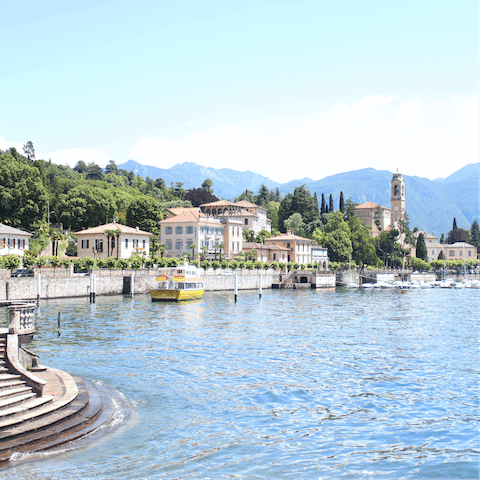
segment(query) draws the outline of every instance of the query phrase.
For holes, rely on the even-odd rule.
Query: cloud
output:
[[[73,168],[79,160],[83,160],[87,164],[93,162],[102,167],[105,167],[112,158],[105,150],[95,149],[71,148],[73,149],[66,149],[54,151],[41,156],[37,155],[37,157],[47,160],[51,159],[55,164],[68,165]]]
[[[21,154],[23,154],[23,143],[20,143],[9,141],[2,137],[0,137],[0,150],[6,151],[8,149],[13,147]]]
[[[217,168],[225,167],[256,172],[280,182],[307,176],[315,180],[340,172],[370,167],[380,170],[400,171],[405,174],[430,178],[445,177],[467,164],[478,162],[478,96],[456,96],[427,103],[417,99],[402,100],[392,96],[377,95],[366,97],[351,105],[338,104],[314,117],[294,124],[282,125],[269,125],[256,129],[240,128],[230,124],[222,125],[207,131],[196,131],[180,138],[157,137],[142,138],[130,151],[130,158],[144,164],[166,168],[186,161]]]

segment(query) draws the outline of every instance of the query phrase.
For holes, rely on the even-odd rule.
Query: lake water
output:
[[[133,414],[118,412],[123,423],[115,432],[86,445],[73,445],[59,453],[21,456],[0,472],[2,478],[34,479],[95,478],[121,479],[238,478],[244,479],[479,478],[479,290],[417,290],[402,294],[395,290],[354,291],[340,290],[264,290],[261,300],[255,291],[240,291],[237,304],[233,300],[233,292],[207,293],[202,301],[179,304],[151,303],[149,295],[98,297],[94,306],[85,298],[41,302],[35,341],[28,348],[40,354],[40,362],[111,386],[123,394]],[[62,311],[61,337],[57,335],[57,312]]]

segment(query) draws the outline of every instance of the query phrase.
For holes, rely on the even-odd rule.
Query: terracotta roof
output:
[[[278,240],[283,240],[281,241],[288,240],[297,241],[301,241],[314,242],[310,239],[309,239],[293,234],[289,231],[286,232],[288,233],[284,233],[279,235],[275,237],[271,237],[264,240],[267,242]]]
[[[244,200],[236,202],[235,203],[235,204],[246,208],[258,208],[266,211],[267,209],[264,207],[260,206],[248,201]]]
[[[216,220],[207,220],[208,217],[204,214],[199,212],[197,208],[196,211],[188,211],[182,214],[173,217],[167,218],[159,222],[160,225],[163,225],[175,223],[193,223],[198,222],[202,220],[211,224],[217,224],[221,225],[221,222]]]
[[[107,224],[75,232],[75,235],[90,234],[88,235],[95,234],[103,234],[107,230],[119,230],[123,234],[151,235],[151,233],[135,228],[113,222]]]
[[[180,207],[176,208],[170,208],[166,210],[176,216],[188,212],[197,212],[199,211],[199,207]]]
[[[378,207],[379,205],[382,209],[386,210],[390,210],[386,207],[384,207],[378,204],[369,201],[360,205],[356,206],[356,209],[366,209],[370,208],[374,209]]]
[[[0,223],[0,234],[20,235],[27,236],[32,236],[32,234],[28,232],[14,228],[4,224]]]
[[[269,245],[253,242],[245,242],[244,241],[242,249],[271,250],[278,250],[289,251],[292,249],[274,244]]]
[[[200,205],[200,207],[205,207],[224,206],[235,206],[236,204],[232,202],[225,200],[221,200],[217,201]]]

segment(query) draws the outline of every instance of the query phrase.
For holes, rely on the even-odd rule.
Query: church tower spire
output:
[[[393,226],[400,220],[405,217],[406,210],[405,205],[405,183],[402,174],[398,172],[398,168],[396,173],[394,173],[391,182],[391,225]]]

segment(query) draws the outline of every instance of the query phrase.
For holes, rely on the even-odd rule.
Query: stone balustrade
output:
[[[35,303],[17,303],[11,305],[8,307],[9,313],[9,333],[20,335],[33,335],[35,332]]]

